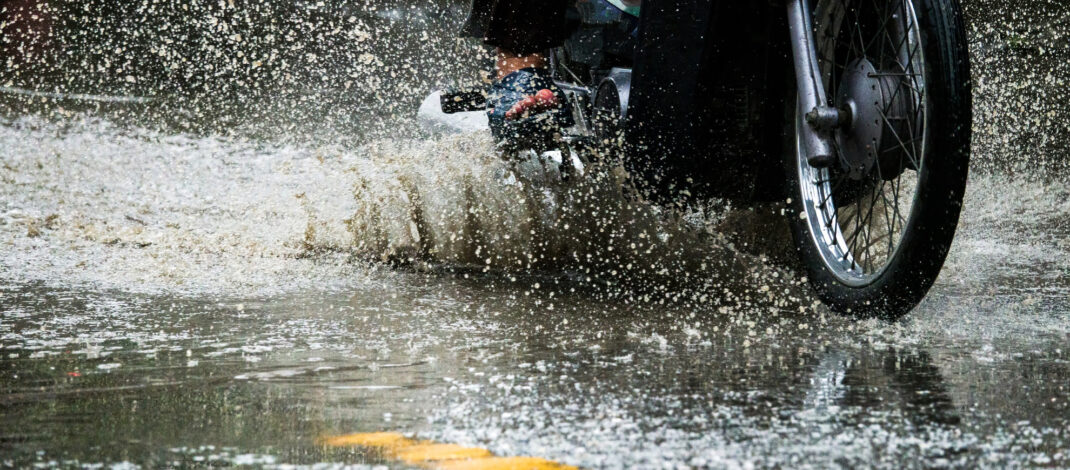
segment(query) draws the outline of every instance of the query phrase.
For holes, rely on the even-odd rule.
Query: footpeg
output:
[[[834,161],[833,155],[829,155],[811,155],[807,157],[807,161],[808,165],[814,168],[826,168],[831,167]]]
[[[464,112],[485,111],[487,107],[487,97],[486,90],[482,88],[472,88],[470,89],[449,89],[443,90],[440,99],[441,108],[443,113],[450,114]]]

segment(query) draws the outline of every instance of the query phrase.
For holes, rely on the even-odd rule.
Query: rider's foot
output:
[[[500,147],[508,149],[537,148],[544,147],[560,135],[561,129],[574,125],[571,107],[563,91],[553,83],[546,68],[523,68],[507,75],[492,85],[488,103],[489,122],[493,134]]]

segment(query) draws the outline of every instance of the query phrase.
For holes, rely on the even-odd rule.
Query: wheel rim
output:
[[[910,0],[833,0],[817,5],[814,22],[819,60],[831,105],[849,112],[852,117],[850,125],[837,131],[832,143],[837,157],[831,168],[811,167],[800,149],[798,128],[805,125],[800,112],[796,112],[796,159],[803,207],[812,239],[825,265],[838,281],[856,287],[869,285],[882,275],[901,248],[903,237],[915,208],[920,179],[927,170],[928,109],[921,35],[915,10]]]

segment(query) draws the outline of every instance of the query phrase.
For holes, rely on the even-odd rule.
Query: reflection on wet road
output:
[[[387,273],[390,283],[371,283],[346,292],[309,292],[278,298],[207,301],[17,284],[3,286],[1,405],[5,423],[0,442],[7,462],[190,464],[213,461],[222,463],[399,465],[366,448],[323,446],[322,437],[356,432],[395,431],[418,438],[485,448],[497,455],[531,455],[591,468],[766,466],[897,465],[910,462],[939,466],[1067,465],[1070,422],[1065,287],[996,288],[1003,276],[1037,276],[1025,266],[1008,266],[967,287],[946,282],[904,324],[858,323],[806,313],[751,317],[606,302],[562,286],[532,290],[533,280]],[[957,252],[950,269],[967,269],[984,257]],[[988,243],[966,237],[961,246]],[[1050,281],[1065,286],[1065,275]]]
[[[317,2],[250,2],[265,8],[230,12],[234,2],[206,2],[197,16],[171,1],[151,26],[92,24],[63,39],[63,75],[39,74],[77,90],[159,96],[152,107],[118,109],[31,96],[0,102],[0,467],[142,467],[428,468],[427,448],[588,468],[998,468],[1024,466],[1070,468],[1070,189],[1065,182],[1066,106],[1067,6],[1031,1],[1029,16],[998,2],[967,2],[976,81],[974,163],[958,238],[930,297],[900,323],[854,322],[830,314],[810,297],[790,267],[776,265],[778,237],[749,212],[704,206],[683,217],[642,205],[621,190],[615,173],[591,184],[558,185],[532,171],[512,173],[493,152],[486,136],[431,136],[391,114],[408,113],[431,82],[477,65],[442,66],[475,49],[447,39],[448,13],[463,11],[459,2],[427,2],[443,8],[370,8],[347,2],[335,11]],[[161,53],[161,68],[188,67],[187,73],[129,81],[122,56],[131,37],[127,27],[187,46]],[[170,22],[218,34],[217,42],[183,43],[186,28],[164,29]],[[297,43],[274,62],[255,60],[292,36]],[[288,19],[279,31],[258,31],[271,17]],[[121,13],[136,3],[99,2]],[[152,66],[154,54],[133,54]],[[242,76],[260,86],[243,90]]]

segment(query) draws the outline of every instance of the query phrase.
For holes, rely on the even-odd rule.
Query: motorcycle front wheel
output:
[[[818,0],[813,10],[814,39],[829,106],[836,106],[850,119],[833,133],[835,156],[831,165],[812,167],[800,150],[798,130],[807,123],[793,102],[789,111],[786,162],[791,222],[796,247],[809,281],[819,298],[834,311],[857,317],[900,318],[920,302],[940,272],[956,231],[967,178],[972,115],[969,65],[961,9],[956,0]]]

